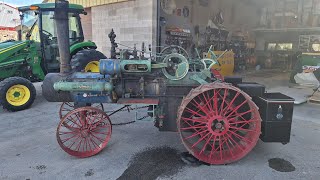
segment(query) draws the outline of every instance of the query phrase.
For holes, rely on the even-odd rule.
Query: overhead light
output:
[[[30,10],[38,10],[40,8],[37,6],[30,6]]]

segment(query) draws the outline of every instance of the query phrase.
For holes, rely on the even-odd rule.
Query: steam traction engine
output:
[[[178,131],[187,150],[199,160],[212,164],[226,164],[239,160],[249,153],[256,144],[261,133],[276,131],[275,127],[266,127],[262,131],[261,126],[262,121],[257,105],[245,91],[252,94],[258,103],[263,107],[263,99],[269,94],[264,94],[264,86],[257,84],[249,84],[241,83],[241,79],[235,77],[226,78],[230,83],[223,82],[212,75],[208,69],[203,69],[190,72],[190,65],[188,60],[183,56],[177,53],[173,53],[165,56],[162,63],[158,63],[151,60],[105,59],[100,60],[100,73],[74,73],[66,77],[56,74],[49,74],[44,83],[44,94],[48,101],[71,102],[76,102],[78,107],[62,117],[57,130],[57,139],[63,150],[72,155],[79,157],[87,157],[99,153],[107,144],[110,139],[112,130],[112,124],[108,115],[99,108],[86,107],[95,103],[115,103],[122,104],[126,107],[133,104],[145,104],[150,105],[148,114],[154,118],[156,127],[163,131]],[[285,137],[280,134],[268,134],[267,138],[283,138],[290,136],[290,131],[284,130]],[[277,111],[270,116],[280,116],[278,122],[283,120],[283,110]],[[289,138],[279,141],[287,144]],[[284,115],[290,118],[293,112]]]
[[[62,149],[70,155],[83,158],[95,155],[105,148],[110,140],[112,131],[111,114],[106,114],[102,109],[90,106],[96,103],[112,103],[123,104],[124,108],[133,104],[149,104],[149,115],[154,118],[155,126],[161,131],[178,131],[185,147],[192,155],[201,161],[211,164],[227,164],[240,160],[250,152],[255,146],[260,137],[264,142],[272,142],[289,143],[290,135],[293,105],[293,100],[279,93],[265,94],[264,86],[253,83],[243,83],[240,77],[226,77],[224,82],[212,74],[211,67],[218,61],[214,60],[198,60],[192,61],[177,52],[173,51],[160,57],[144,58],[144,50],[137,57],[137,49],[121,51],[119,59],[115,59],[115,35],[111,32],[110,37],[112,44],[112,59],[100,59],[100,73],[72,73],[66,68],[70,63],[61,52],[62,67],[61,73],[47,75],[43,84],[43,95],[49,102],[75,102],[75,109],[62,116],[56,134],[58,142]],[[58,38],[63,45],[64,38]]]

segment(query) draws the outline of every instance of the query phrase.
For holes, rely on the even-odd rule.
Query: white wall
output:
[[[108,36],[112,28],[113,28],[117,36],[116,42],[132,47],[136,44],[138,49],[142,48],[140,43],[145,42],[146,46],[149,44],[156,44],[156,4],[156,0],[138,0],[134,1],[131,1],[100,6],[93,7],[91,8],[92,18],[92,39],[97,45],[99,50],[106,54],[110,58],[110,49],[111,45]]]

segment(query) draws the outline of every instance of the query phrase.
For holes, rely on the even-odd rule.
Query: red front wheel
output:
[[[84,158],[96,155],[106,147],[111,137],[112,131],[112,126],[109,117],[106,113],[99,109],[91,107],[82,107],[74,110],[70,112],[62,118],[57,129],[56,136],[59,144],[62,149],[69,154],[80,158]]]

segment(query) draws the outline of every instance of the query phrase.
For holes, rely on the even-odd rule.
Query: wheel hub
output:
[[[11,87],[7,90],[6,97],[6,99],[11,105],[18,106],[24,105],[30,99],[30,95],[31,95],[30,91],[26,86],[22,85],[15,85]]]
[[[208,128],[211,133],[215,135],[222,135],[227,133],[229,129],[229,124],[227,120],[222,117],[212,117],[214,118],[210,118],[212,119],[208,121],[208,127],[210,128]]]
[[[80,133],[82,138],[85,138],[89,136],[90,132],[90,130],[88,129],[83,129],[85,130],[81,130]]]
[[[17,98],[21,96],[21,93],[16,91],[16,93],[15,91],[13,95],[15,97],[13,98]]]

